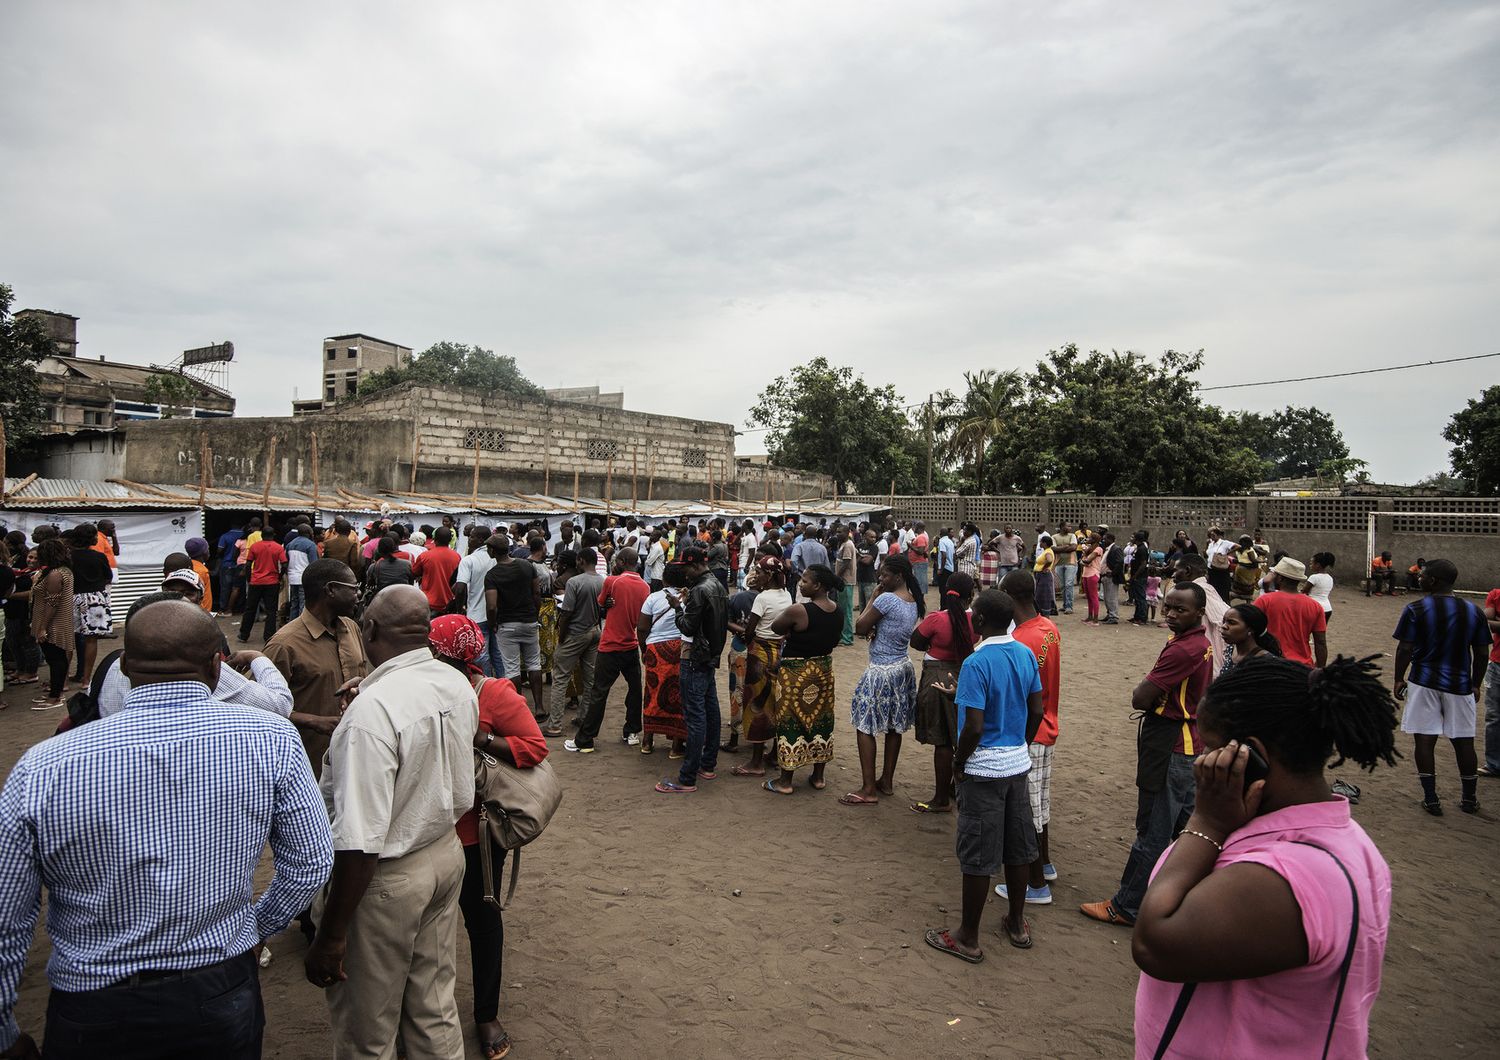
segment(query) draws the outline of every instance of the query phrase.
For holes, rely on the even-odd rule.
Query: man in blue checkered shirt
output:
[[[32,1039],[20,1033],[13,1011],[45,884],[48,893],[49,979],[52,986],[44,1036],[48,1058],[259,1058],[264,1020],[255,955],[261,941],[282,931],[328,878],[333,857],[329,820],[295,728],[273,713],[212,700],[219,673],[221,635],[211,618],[188,602],[163,601],[145,606],[126,627],[122,668],[132,684],[123,711],[37,744],[21,758],[0,792],[0,1057],[37,1056]],[[253,894],[253,873],[268,843],[276,872],[258,901]]]

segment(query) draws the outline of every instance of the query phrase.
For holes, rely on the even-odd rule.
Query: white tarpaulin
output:
[[[6,509],[0,511],[0,525],[4,530],[21,529],[30,537],[34,529],[43,525],[53,525],[64,531],[81,523],[110,519],[114,521],[120,545],[119,566],[132,568],[154,568],[158,573],[168,554],[183,551],[187,538],[203,536],[203,516],[199,509],[173,509],[144,512],[81,511],[62,513],[54,511],[29,512]]]

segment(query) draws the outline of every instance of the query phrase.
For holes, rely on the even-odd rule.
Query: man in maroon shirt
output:
[[[629,745],[639,745],[642,726],[642,691],[640,657],[636,629],[644,601],[650,592],[648,584],[636,573],[639,564],[638,555],[633,548],[618,549],[613,558],[613,574],[605,580],[598,598],[599,605],[605,616],[587,708],[574,739],[565,741],[564,750],[591,753],[601,725],[610,688],[617,677],[623,676],[627,684],[626,711],[623,739]]]
[[[420,586],[427,599],[433,618],[444,614],[454,597],[452,586],[453,577],[462,558],[451,546],[453,532],[445,526],[435,530],[432,546],[426,549],[413,563],[412,573],[419,581]]]
[[[1153,668],[1132,693],[1132,709],[1143,714],[1138,739],[1136,835],[1116,894],[1111,900],[1081,905],[1083,915],[1103,922],[1127,926],[1133,925],[1154,866],[1195,808],[1194,757],[1200,753],[1196,727],[1197,707],[1213,676],[1213,649],[1201,621],[1207,597],[1201,586],[1189,583],[1175,586],[1163,599],[1162,610],[1172,635]]]

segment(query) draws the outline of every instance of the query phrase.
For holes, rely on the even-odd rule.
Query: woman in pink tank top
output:
[[[1134,1012],[1137,1058],[1220,1058],[1258,1056],[1364,1058],[1367,1050],[1369,1016],[1379,991],[1390,909],[1391,872],[1369,836],[1351,817],[1349,801],[1331,792],[1323,768],[1349,760],[1372,771],[1379,761],[1394,765],[1395,704],[1373,661],[1340,658],[1322,671],[1270,655],[1249,660],[1212,685],[1199,708],[1198,731],[1206,753],[1196,760],[1197,807],[1159,862],[1135,924],[1131,950],[1141,972]]]

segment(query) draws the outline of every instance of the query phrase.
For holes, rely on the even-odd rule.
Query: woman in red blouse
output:
[[[534,766],[547,757],[548,748],[528,704],[509,681],[488,679],[474,663],[484,649],[484,636],[477,624],[463,615],[442,615],[432,622],[428,641],[436,657],[468,675],[478,695],[479,723],[474,740],[475,748],[521,768]],[[472,808],[455,825],[465,853],[466,867],[459,903],[470,942],[474,988],[474,1012],[479,1042],[486,1060],[499,1060],[510,1052],[511,1042],[498,1018],[499,991],[502,980],[503,923],[499,909],[483,900],[483,872],[480,860],[477,812]],[[496,865],[503,865],[503,851],[492,851]]]

